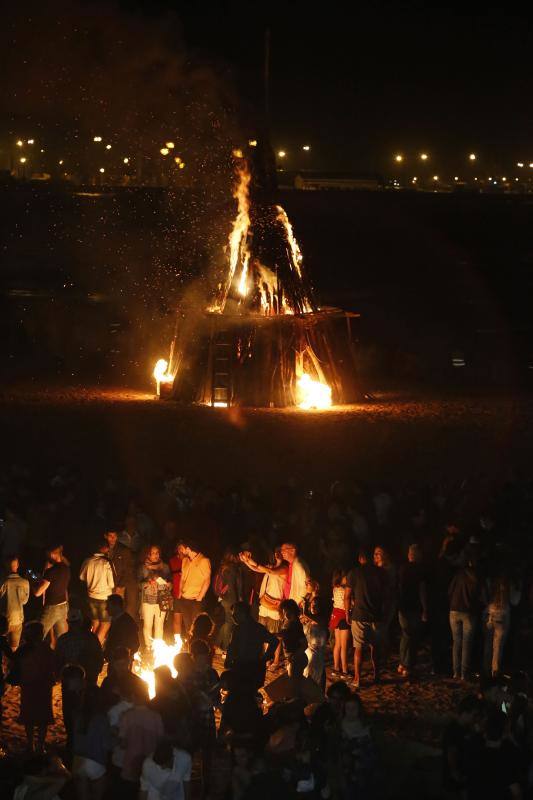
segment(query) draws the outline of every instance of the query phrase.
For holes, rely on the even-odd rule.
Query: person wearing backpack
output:
[[[216,641],[218,648],[225,653],[229,645],[235,624],[232,615],[232,609],[235,604],[243,599],[243,578],[238,555],[232,548],[226,548],[220,566],[213,579],[213,591],[224,612],[224,620],[218,632]]]

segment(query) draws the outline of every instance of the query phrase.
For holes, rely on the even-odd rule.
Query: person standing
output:
[[[33,591],[34,596],[44,598],[44,604],[40,622],[43,626],[44,639],[51,630],[57,638],[68,630],[67,614],[68,610],[68,590],[71,576],[71,572],[69,564],[63,553],[63,545],[57,545],[47,550],[47,559],[42,579],[38,581]]]
[[[302,605],[307,593],[307,583],[309,576],[309,571],[307,566],[298,556],[297,546],[291,542],[284,542],[279,549],[281,559],[273,567],[260,565],[254,561],[248,552],[240,552],[240,558],[251,570],[275,576],[283,576],[282,599],[294,600],[298,606]]]
[[[121,796],[132,800],[138,796],[139,783],[144,759],[157,748],[157,744],[164,738],[164,728],[160,714],[150,708],[146,684],[131,684],[129,698],[133,705],[121,715],[119,723],[119,741],[123,750],[121,777],[123,782]]]
[[[25,627],[23,634],[23,644],[17,651],[14,662],[14,668],[18,673],[20,684],[20,718],[25,728],[28,752],[33,752],[35,728],[37,728],[37,752],[43,752],[48,726],[54,722],[52,706],[52,691],[56,674],[54,654],[47,642],[44,641],[44,629],[41,622],[30,622]]]
[[[194,541],[185,542],[182,549],[183,557],[179,601],[175,606],[182,617],[185,637],[188,638],[192,624],[202,609],[202,603],[210,585],[211,577],[211,561],[201,553],[198,546]]]
[[[511,619],[511,606],[518,605],[521,595],[521,588],[517,585],[513,585],[508,575],[500,574],[488,581],[488,602],[483,615],[484,653],[484,672],[488,675],[496,676],[501,673],[502,667],[504,646],[509,631]]]
[[[329,630],[334,635],[333,652],[333,662],[332,677],[337,678],[341,676],[345,678],[349,677],[348,666],[348,645],[350,634],[350,628],[345,607],[346,577],[340,569],[332,575],[332,610],[328,626]]]
[[[14,651],[18,648],[20,641],[24,619],[24,605],[28,602],[30,590],[29,581],[19,575],[19,560],[16,556],[6,559],[6,576],[0,584],[0,614],[5,615],[8,621],[7,638],[10,647]]]
[[[231,637],[234,625],[232,614],[232,609],[235,603],[243,600],[243,586],[241,566],[238,556],[233,549],[229,548],[224,553],[219,569],[216,574],[213,583],[213,591],[224,612],[224,621],[218,632],[217,644],[221,651],[227,651]]]
[[[110,623],[107,607],[107,599],[114,590],[114,576],[111,563],[108,557],[109,545],[105,539],[100,545],[98,551],[83,562],[79,576],[81,581],[86,584],[89,603],[90,617],[92,625],[92,631],[98,638],[101,645],[103,645]]]
[[[226,656],[225,667],[234,671],[246,683],[252,684],[258,688],[264,684],[265,678],[266,665],[273,657],[278,646],[278,638],[259,623],[252,618],[249,605],[243,601],[235,604],[233,611],[235,626]]]
[[[134,619],[125,611],[123,598],[117,594],[113,594],[108,597],[107,606],[111,622],[104,650],[105,657],[108,662],[112,661],[113,654],[118,647],[127,648],[131,656],[135,654],[139,648],[140,643],[139,639],[138,626]]]
[[[83,668],[88,685],[96,685],[104,661],[102,647],[98,638],[92,631],[87,629],[81,611],[76,608],[70,608],[67,619],[69,628],[67,632],[63,634],[58,638],[55,649],[56,665],[58,673],[67,665],[78,665]]]
[[[153,545],[148,549],[147,556],[139,570],[139,576],[141,592],[141,610],[143,622],[143,629],[144,647],[150,648],[152,639],[163,639],[165,617],[167,612],[166,603],[171,597],[170,569],[162,560],[159,546]]]
[[[121,595],[125,601],[125,608],[128,614],[135,619],[138,617],[139,605],[139,591],[135,573],[134,558],[132,549],[119,541],[117,531],[108,531],[103,535],[109,546],[108,557],[114,573],[114,593]]]
[[[453,641],[452,655],[453,665],[453,678],[467,680],[471,669],[471,662],[474,637],[483,595],[482,583],[472,558],[469,558],[466,566],[458,571],[454,576],[449,586],[448,593],[450,604],[449,618]]]
[[[405,677],[409,677],[416,664],[418,649],[424,623],[428,622],[428,603],[426,575],[422,563],[422,553],[418,544],[411,544],[408,550],[408,563],[401,566],[399,580],[398,617],[401,629],[399,673]]]
[[[350,615],[354,650],[354,675],[353,684],[354,688],[358,688],[360,683],[360,674],[364,647],[368,646],[370,651],[374,682],[379,681],[379,650],[378,627],[383,617],[387,586],[384,571],[370,561],[368,553],[363,549],[359,551],[358,566],[349,572],[346,579],[345,606],[346,615]]]

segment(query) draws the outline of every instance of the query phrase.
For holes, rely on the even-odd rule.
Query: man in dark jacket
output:
[[[474,636],[482,600],[482,582],[479,576],[473,559],[469,558],[467,566],[458,570],[452,579],[448,589],[448,593],[450,604],[450,624],[453,640],[453,678],[465,680],[468,678],[471,666],[471,657],[474,640]]]
[[[116,649],[120,647],[128,649],[132,657],[139,648],[139,639],[138,626],[134,619],[124,609],[124,602],[122,596],[115,594],[111,594],[107,600],[107,606],[109,615],[111,619],[111,624],[106,641],[104,654],[107,661],[111,660]]]
[[[384,609],[384,599],[387,595],[387,577],[384,570],[379,568],[373,564],[366,550],[360,550],[358,558],[358,566],[348,573],[345,597],[346,616],[350,615],[354,649],[354,676],[353,685],[355,689],[359,687],[361,666],[364,646],[369,646],[373,671],[373,678],[376,683],[379,679],[379,656],[378,625],[382,621]]]
[[[428,616],[427,581],[422,563],[422,552],[420,546],[416,544],[411,544],[408,551],[408,562],[401,567],[399,577],[398,615],[401,631],[399,672],[405,677],[409,677],[411,670],[415,667],[419,644],[423,628],[423,624],[427,622]]]
[[[135,568],[133,554],[130,548],[118,542],[118,535],[116,531],[107,531],[104,536],[109,546],[109,551],[107,555],[113,569],[115,584],[115,593],[120,595],[124,598],[126,611],[133,619],[137,619],[139,606],[139,589],[135,573]]]
[[[252,618],[249,605],[244,602],[237,602],[233,608],[233,616],[235,625],[227,652],[225,664],[226,668],[231,669],[246,682],[251,682],[258,688],[264,684],[266,665],[273,657],[278,646],[278,638],[259,623]]]
[[[82,666],[85,672],[86,682],[90,685],[96,685],[99,674],[103,666],[104,660],[103,651],[97,636],[83,624],[83,617],[81,611],[76,608],[70,608],[68,614],[68,619],[69,630],[58,638],[55,650],[55,654],[57,665],[57,670],[59,674],[65,665],[69,664]]]

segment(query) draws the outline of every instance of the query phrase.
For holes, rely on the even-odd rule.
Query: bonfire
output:
[[[303,255],[286,212],[280,205],[268,206],[252,204],[250,194],[251,175],[246,160],[238,157],[233,195],[237,203],[236,215],[229,234],[227,269],[216,287],[215,296],[201,315],[192,321],[178,315],[176,333],[171,345],[169,358],[157,361],[154,374],[158,396],[222,407],[238,404],[258,406],[294,406],[305,411],[330,408],[334,402],[344,402],[353,392],[354,354],[350,319],[359,315],[318,307],[303,268]]]

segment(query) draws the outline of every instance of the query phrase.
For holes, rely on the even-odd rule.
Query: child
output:
[[[334,663],[332,673],[332,677],[348,677],[348,647],[350,636],[350,627],[346,619],[345,602],[345,597],[346,577],[342,571],[338,570],[333,575],[332,583],[333,595],[332,599],[333,603],[332,612],[329,623],[329,630],[333,632],[334,640],[333,655]]]

